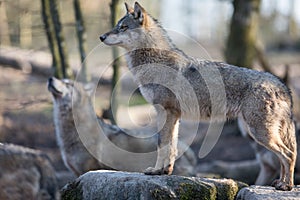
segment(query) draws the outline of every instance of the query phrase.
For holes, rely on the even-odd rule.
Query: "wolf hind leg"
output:
[[[255,152],[256,160],[259,162],[260,170],[255,182],[255,185],[270,185],[272,181],[271,180],[279,174],[279,170],[278,169],[277,164],[279,164],[279,161],[276,155],[271,152],[261,145],[256,142],[255,141],[252,137],[250,132],[249,127],[241,115],[238,118],[238,125],[241,132],[244,137],[249,140],[249,142],[251,146]]]
[[[175,111],[170,109],[166,109],[164,113],[161,111],[158,112],[158,127],[162,127],[161,131],[159,133],[158,146],[157,151],[158,151],[156,164],[154,168],[150,167],[146,169],[145,174],[150,175],[157,175],[168,174],[168,175],[172,174],[176,157],[177,155],[178,132],[179,126],[179,116],[178,112]],[[165,120],[162,119],[164,118]]]
[[[293,157],[294,153],[288,149],[285,145],[279,144],[278,143],[278,147],[282,150],[281,151],[276,153],[276,154],[279,158],[281,163],[281,167],[280,178],[274,181],[273,182],[271,185],[280,190],[291,190],[294,184],[293,182],[294,178],[294,174],[295,160]]]
[[[287,133],[280,133],[280,131],[285,131],[279,127],[274,127],[274,125],[271,127],[266,126],[265,123],[261,123],[254,126],[249,126],[250,128],[251,135],[257,143],[262,145],[271,151],[274,152],[279,159],[281,166],[280,178],[274,181],[272,185],[277,189],[286,191],[291,190],[294,184],[293,179],[296,156],[295,147],[291,147],[285,144],[283,140],[282,136],[288,134],[296,134],[291,132],[293,130],[287,130]],[[292,135],[288,137],[292,140],[296,139]],[[289,141],[294,144],[295,144],[295,141]]]
[[[286,149],[284,151],[285,156],[287,156],[289,162],[287,163],[281,163],[283,169],[281,173],[283,175],[279,177],[283,176],[284,182],[288,184],[289,185],[293,186],[294,176],[294,170],[296,162],[297,154],[297,146],[295,132],[295,124],[291,121],[290,123],[286,122],[282,127],[283,127],[282,131],[283,131],[282,139],[283,137],[282,143],[278,145],[282,145],[282,149]],[[276,188],[281,187],[282,183],[280,183],[280,179],[274,181],[273,184]]]

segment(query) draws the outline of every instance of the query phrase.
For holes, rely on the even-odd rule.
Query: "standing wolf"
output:
[[[280,179],[274,181],[273,185],[280,190],[291,190],[293,186],[293,181],[296,153],[295,126],[293,120],[291,95],[288,88],[277,78],[271,74],[238,67],[223,63],[197,60],[186,55],[175,46],[159,23],[153,18],[136,2],[133,9],[125,3],[127,13],[112,30],[100,36],[100,40],[108,45],[116,45],[127,49],[126,57],[128,66],[140,88],[141,92],[147,101],[154,104],[160,104],[164,109],[158,110],[158,117],[163,115],[165,121],[161,129],[158,144],[158,156],[155,168],[148,168],[145,174],[172,174],[175,158],[177,152],[178,128],[179,119],[185,116],[199,120],[219,120],[223,115],[227,118],[238,117],[251,137],[258,143],[275,153],[279,158],[281,165]],[[198,107],[195,109],[192,97],[191,92],[195,94]],[[217,106],[218,114],[212,115],[213,106]],[[215,97],[214,101],[219,103],[213,105],[211,98],[212,93]],[[162,81],[167,87],[160,85],[158,80]],[[215,74],[220,74],[220,80]],[[217,95],[222,93],[226,95]],[[188,86],[192,87],[191,91]]]

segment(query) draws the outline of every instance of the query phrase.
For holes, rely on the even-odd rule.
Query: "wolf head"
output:
[[[53,77],[50,77],[48,81],[48,89],[52,94],[54,103],[62,110],[67,111],[72,111],[72,103],[74,107],[75,106],[79,106],[85,102],[90,101],[92,92],[93,92],[93,88],[94,88],[92,84],[85,84],[77,83],[75,84],[72,80],[66,79],[60,80]]]
[[[114,45],[120,46],[128,50],[132,50],[140,48],[145,48],[160,47],[167,41],[165,32],[156,20],[149,15],[146,11],[139,3],[135,2],[134,8],[130,7],[126,2],[125,5],[127,13],[124,17],[120,19],[116,26],[110,31],[100,36],[100,40],[106,44],[111,46]]]

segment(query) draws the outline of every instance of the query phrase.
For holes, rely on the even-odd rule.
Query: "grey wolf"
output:
[[[127,51],[126,56],[128,66],[140,88],[142,94],[149,103],[160,104],[163,108],[165,122],[163,125],[159,124],[162,128],[159,134],[158,151],[158,157],[155,167],[146,169],[146,174],[172,174],[177,148],[179,118],[188,117],[199,120],[219,120],[224,116],[228,118],[238,118],[252,138],[259,144],[274,152],[280,161],[281,167],[280,178],[272,183],[278,190],[291,190],[293,186],[293,180],[297,149],[296,150],[295,127],[293,119],[291,95],[289,89],[277,78],[271,74],[233,66],[222,62],[204,61],[190,57],[176,47],[156,19],[150,16],[143,7],[136,2],[133,8],[125,4],[127,12],[112,30],[100,36],[100,40],[107,45],[124,47]],[[191,96],[193,92],[195,94],[198,107]],[[213,106],[217,106],[217,114],[213,115]],[[158,80],[163,82],[166,86],[159,84]],[[211,100],[210,95],[214,95],[215,99]],[[158,111],[159,118],[162,111]],[[192,87],[192,90],[187,87]]]
[[[111,142],[124,150],[137,153],[154,152],[156,149],[157,137],[142,138],[132,137],[144,134],[138,131],[125,130],[113,125],[106,123],[102,118],[98,118],[97,124],[91,123],[91,118],[87,113],[93,114],[94,112],[92,104],[92,93],[95,85],[88,83],[87,84],[77,83],[67,79],[60,80],[53,77],[48,79],[48,90],[52,93],[54,106],[53,115],[55,125],[57,142],[59,146],[64,163],[74,174],[78,176],[90,170],[103,169],[112,169],[113,167],[108,166],[96,158],[88,151],[78,133],[78,128],[82,130],[87,138],[88,149],[93,153],[100,151],[106,151],[106,144],[101,141],[98,126],[101,127],[105,135]],[[178,166],[175,170],[175,174],[186,175],[191,175],[196,164],[196,157],[193,151],[181,142],[178,149],[187,150],[176,162],[178,162]],[[128,162],[127,158],[123,158],[116,154],[112,155],[108,154],[108,159],[110,159],[112,163],[117,163],[118,169],[126,171],[134,171],[126,162]],[[82,124],[82,128],[75,124],[74,115],[77,111],[82,117],[80,123]],[[138,165],[138,161],[133,161],[132,165]],[[156,160],[156,155],[151,159]]]
[[[0,188],[1,186],[0,195],[0,199],[14,200],[25,199],[38,199],[42,200],[55,199],[60,199],[58,186],[55,171],[50,160],[46,154],[40,151],[16,145],[10,144],[4,144],[0,143]]]

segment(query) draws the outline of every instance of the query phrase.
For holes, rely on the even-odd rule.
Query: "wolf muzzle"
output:
[[[98,38],[103,42],[107,37],[107,34],[106,33],[102,35]]]

